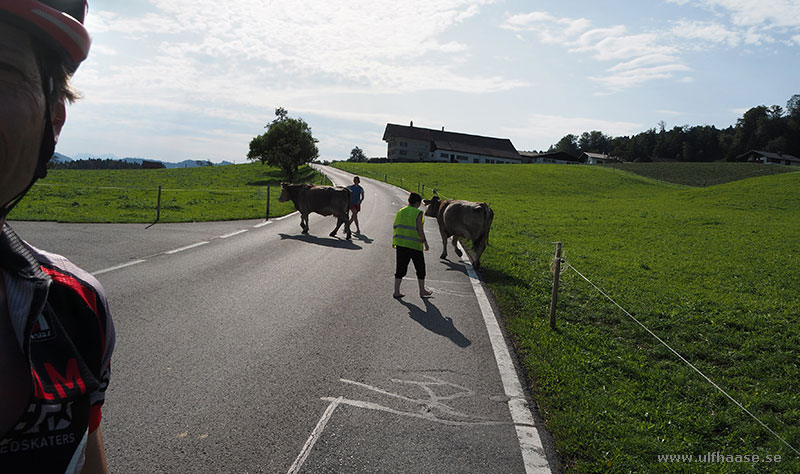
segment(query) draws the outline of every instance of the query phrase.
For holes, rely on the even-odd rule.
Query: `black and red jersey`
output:
[[[110,376],[110,360],[115,338],[113,325],[103,289],[96,279],[63,257],[39,250],[25,243],[6,224],[0,235],[0,269],[3,273],[10,317],[17,341],[30,364],[32,386],[32,394],[28,408],[8,432],[0,434],[0,469],[3,473],[30,472],[79,472],[83,465],[85,447],[89,433],[96,429],[101,420],[101,408]]]

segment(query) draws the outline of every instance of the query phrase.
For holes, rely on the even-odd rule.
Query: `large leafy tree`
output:
[[[284,108],[280,107],[275,110],[276,118],[266,126],[267,132],[253,138],[250,143],[250,149],[247,156],[248,160],[259,160],[262,164],[266,164],[280,168],[286,176],[290,182],[294,180],[294,176],[301,165],[312,162],[319,154],[316,144],[319,141],[313,138],[311,130],[307,123],[301,119],[289,118],[288,113]]]
[[[350,157],[347,161],[354,162],[366,162],[367,158],[363,151],[360,147],[356,146],[351,151]]]

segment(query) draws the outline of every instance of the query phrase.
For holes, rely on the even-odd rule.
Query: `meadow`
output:
[[[482,258],[482,275],[495,296],[528,377],[532,395],[553,436],[567,473],[679,473],[800,472],[800,456],[738,407],[579,276],[577,269],[796,449],[800,447],[800,275],[800,172],[732,180],[765,173],[765,165],[720,163],[716,171],[660,166],[660,174],[651,167],[639,175],[609,167],[549,165],[368,164],[336,163],[339,168],[418,191],[424,182],[427,197],[435,187],[441,196],[488,202],[496,213],[488,247]],[[553,277],[551,266],[555,241],[563,242],[566,266],[561,276],[556,331],[549,328],[549,307]],[[711,452],[734,456],[760,456],[761,462],[659,462],[659,455],[704,455]],[[698,174],[706,174],[705,181],[726,183],[696,188]],[[781,462],[764,462],[767,456],[780,456]],[[656,179],[667,174],[675,184]],[[438,241],[431,251],[440,252]]]
[[[127,223],[150,222],[155,220],[158,195],[158,185],[162,186],[160,222],[190,222],[262,218],[266,216],[267,186],[270,186],[270,216],[280,216],[295,211],[292,202],[279,203],[280,182],[284,179],[279,169],[255,163],[249,164],[178,169],[130,170],[50,170],[47,177],[36,184],[10,215],[10,219],[48,221],[108,223]],[[295,182],[319,182],[320,178],[310,166],[304,166],[299,171]]]

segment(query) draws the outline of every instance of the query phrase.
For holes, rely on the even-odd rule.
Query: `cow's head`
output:
[[[439,205],[441,201],[438,196],[434,195],[430,200],[424,200],[423,202],[427,207],[426,212],[425,210],[424,215],[432,217],[436,217],[438,215]]]
[[[290,200],[291,199],[290,190],[291,184],[286,182],[282,182],[281,185],[281,194],[279,198],[279,202],[285,202]]]

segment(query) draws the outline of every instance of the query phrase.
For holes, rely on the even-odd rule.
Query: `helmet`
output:
[[[88,7],[87,0],[0,0],[0,21],[7,21],[29,32],[60,53],[65,63],[71,70],[75,70],[82,61],[87,57],[91,42],[89,35],[83,24]]]

